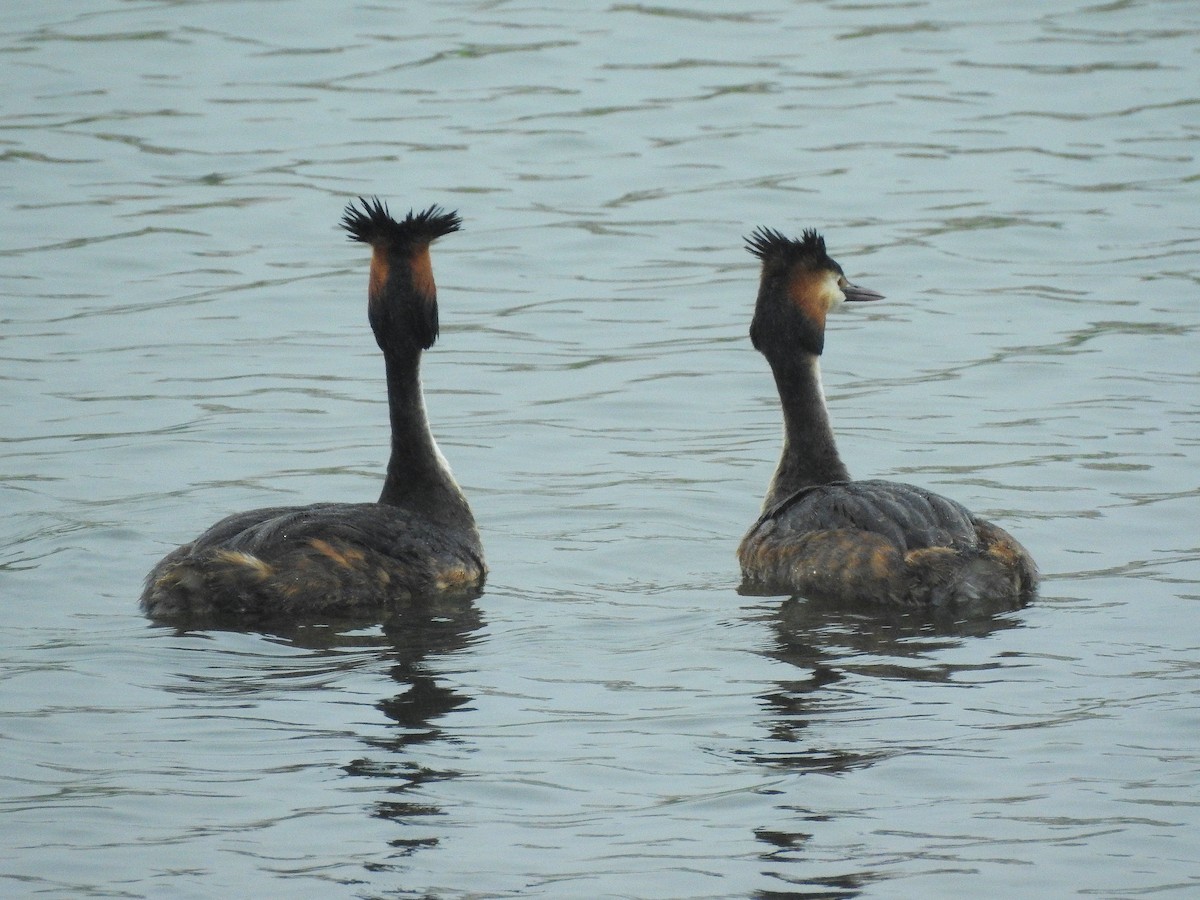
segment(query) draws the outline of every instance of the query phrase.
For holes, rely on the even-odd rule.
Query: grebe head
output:
[[[369,285],[369,320],[379,345],[385,352],[415,343],[419,349],[428,349],[438,337],[437,297],[429,251],[430,244],[443,235],[459,230],[462,221],[456,212],[447,212],[435,205],[415,215],[411,210],[404,219],[397,221],[391,217],[385,204],[376,198],[368,201],[360,196],[358,209],[353,202],[346,207],[342,222],[351,240],[370,244],[372,248]]]
[[[799,240],[788,238],[777,230],[759,227],[746,240],[747,249],[762,261],[760,287],[750,334],[754,347],[769,357],[774,353],[793,353],[798,349],[816,355],[822,353],[826,316],[829,310],[845,302],[881,300],[882,294],[850,283],[839,264],[827,254],[824,239],[814,229],[805,230]]]

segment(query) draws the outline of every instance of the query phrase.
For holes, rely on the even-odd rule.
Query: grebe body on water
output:
[[[438,306],[429,249],[433,241],[460,228],[461,218],[436,206],[396,221],[378,199],[348,205],[342,223],[352,239],[372,246],[368,293],[368,319],[384,357],[391,430],[391,451],[382,491],[376,503],[322,503],[305,506],[257,509],[224,518],[191,542],[169,553],[148,575],[140,605],[155,619],[190,617],[282,618],[317,615],[341,616],[381,611],[414,598],[477,595],[486,577],[480,537],[470,508],[429,431],[419,373],[421,355],[438,337]]]
[[[1026,550],[1003,529],[977,517],[957,502],[913,485],[878,480],[854,481],[839,457],[823,394],[819,362],[824,346],[826,313],[844,301],[874,301],[883,295],[848,283],[840,266],[827,255],[824,239],[809,229],[796,241],[772,229],[758,228],[747,240],[747,248],[762,261],[760,285],[750,333],[753,345],[765,356],[775,377],[784,416],[784,443],[781,458],[763,503],[762,512],[737,549],[746,591],[760,593],[789,593],[838,602],[867,601],[904,606],[974,603],[1024,605],[1037,589],[1037,568]]]

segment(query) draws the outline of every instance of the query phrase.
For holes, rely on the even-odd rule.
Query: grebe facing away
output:
[[[840,266],[827,255],[823,238],[810,229],[797,241],[761,227],[747,239],[748,250],[762,261],[761,281],[750,332],[752,343],[766,358],[773,372],[782,404],[785,429],[782,455],[759,516],[737,549],[746,589],[761,593],[797,593],[811,598],[845,602],[866,601],[908,606],[980,602],[1016,605],[1027,603],[1036,588],[1037,570],[1027,551],[1004,530],[971,514],[961,504],[918,487],[886,481],[853,481],[838,454],[825,403],[819,371],[827,311],[842,302],[879,300],[883,295],[848,283]]]
[[[396,222],[380,200],[348,205],[342,223],[352,239],[372,246],[368,294],[368,318],[384,357],[391,426],[391,452],[382,492],[377,503],[323,503],[306,506],[257,509],[224,518],[192,542],[172,551],[149,574],[141,600],[144,611],[153,618],[205,617],[270,618],[376,612],[412,598],[478,594],[486,574],[480,539],[470,508],[429,431],[419,374],[420,357],[438,336],[438,311],[429,248],[433,240],[460,229],[460,218],[435,206]]]

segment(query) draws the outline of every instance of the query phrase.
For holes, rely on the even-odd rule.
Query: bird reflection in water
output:
[[[1020,612],[1005,608],[963,616],[939,610],[886,610],[872,604],[848,609],[845,603],[823,603],[793,596],[780,607],[760,608],[759,620],[770,625],[771,640],[761,653],[792,668],[796,676],[780,679],[758,698],[765,714],[766,738],[747,753],[755,762],[773,770],[798,774],[842,775],[918,749],[908,735],[897,733],[896,720],[904,718],[912,697],[896,687],[879,690],[879,682],[951,683],[964,674],[998,669],[1004,662],[990,656],[966,663],[948,661],[948,652],[999,631],[1023,626]],[[784,791],[776,808],[777,817],[754,830],[764,862],[787,863],[813,859],[807,842],[840,813],[795,803],[795,792]],[[797,873],[781,870],[772,874],[809,896],[847,898],[859,895],[875,877],[852,861],[845,862],[852,871],[798,879]]]
[[[187,677],[187,683],[175,690],[182,693],[233,694],[294,695],[312,684],[311,680],[297,680],[297,672],[320,679],[319,689],[329,691],[329,678],[341,679],[352,670],[389,663],[396,689],[373,704],[386,718],[386,725],[358,738],[368,750],[342,767],[348,776],[378,779],[387,797],[371,804],[368,814],[409,828],[443,811],[422,797],[423,785],[455,778],[462,773],[414,760],[418,747],[449,741],[440,724],[441,718],[473,701],[438,674],[438,660],[469,649],[479,638],[484,619],[473,599],[454,597],[415,601],[389,613],[382,622],[375,618],[312,619],[250,624],[209,618],[156,626],[184,635],[244,634],[313,653],[310,661],[321,665],[298,670],[292,657],[282,666],[276,657],[267,657],[264,670]],[[421,848],[438,844],[437,835],[407,836],[390,841],[391,856],[406,857]],[[388,865],[374,863],[375,870]]]
[[[453,779],[462,773],[453,770],[433,768],[410,759],[409,751],[420,745],[447,739],[437,721],[447,714],[471,702],[472,698],[441,681],[430,669],[426,660],[462,651],[477,639],[476,634],[483,624],[482,615],[472,601],[442,600],[433,605],[436,609],[409,610],[384,626],[393,661],[390,673],[401,689],[396,695],[379,701],[376,706],[394,725],[388,736],[364,738],[364,744],[387,755],[358,758],[344,767],[348,775],[383,779],[391,783],[386,787],[389,799],[374,803],[373,815],[408,827],[426,817],[440,815],[442,810],[422,797],[423,785]],[[436,836],[394,838],[389,844],[403,856],[438,843]]]

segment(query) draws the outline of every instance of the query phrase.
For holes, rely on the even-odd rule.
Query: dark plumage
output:
[[[395,222],[382,202],[359,199],[360,208],[349,205],[341,222],[353,239],[373,246],[368,295],[369,320],[385,359],[392,438],[391,456],[380,499],[375,503],[330,503],[251,510],[222,519],[195,540],[169,553],[150,573],[140,602],[148,615],[158,619],[286,619],[382,613],[395,604],[422,597],[478,594],[486,574],[480,539],[469,506],[437,448],[427,423],[419,376],[420,355],[438,336],[436,294],[429,254],[430,242],[461,227],[459,217],[435,207]]]
[[[1002,529],[975,516],[957,502],[905,483],[852,480],[838,454],[821,387],[819,361],[823,349],[826,313],[841,302],[882,299],[878,293],[848,283],[840,266],[827,256],[824,241],[815,231],[805,231],[800,241],[787,238],[777,231],[759,228],[747,240],[747,248],[764,263],[751,333],[754,346],[768,359],[778,387],[785,421],[784,448],[760,515],[737,549],[746,589],[763,593],[792,593],[838,601],[868,601],[898,605],[945,604],[980,601],[1021,605],[1031,599],[1037,584],[1037,568],[1022,546]]]
[[[359,209],[352,203],[347,206],[341,221],[342,226],[348,231],[350,240],[376,245],[386,245],[391,249],[401,249],[431,242],[440,237],[461,229],[461,219],[456,212],[447,212],[436,204],[419,213],[409,212],[405,218],[399,221],[392,218],[385,203],[376,198],[369,200],[359,197]]]
[[[789,238],[777,230],[759,226],[745,241],[747,249],[767,266],[783,268],[802,261],[812,267],[832,267],[838,265],[828,257],[824,240],[814,229],[805,229],[800,240]]]

